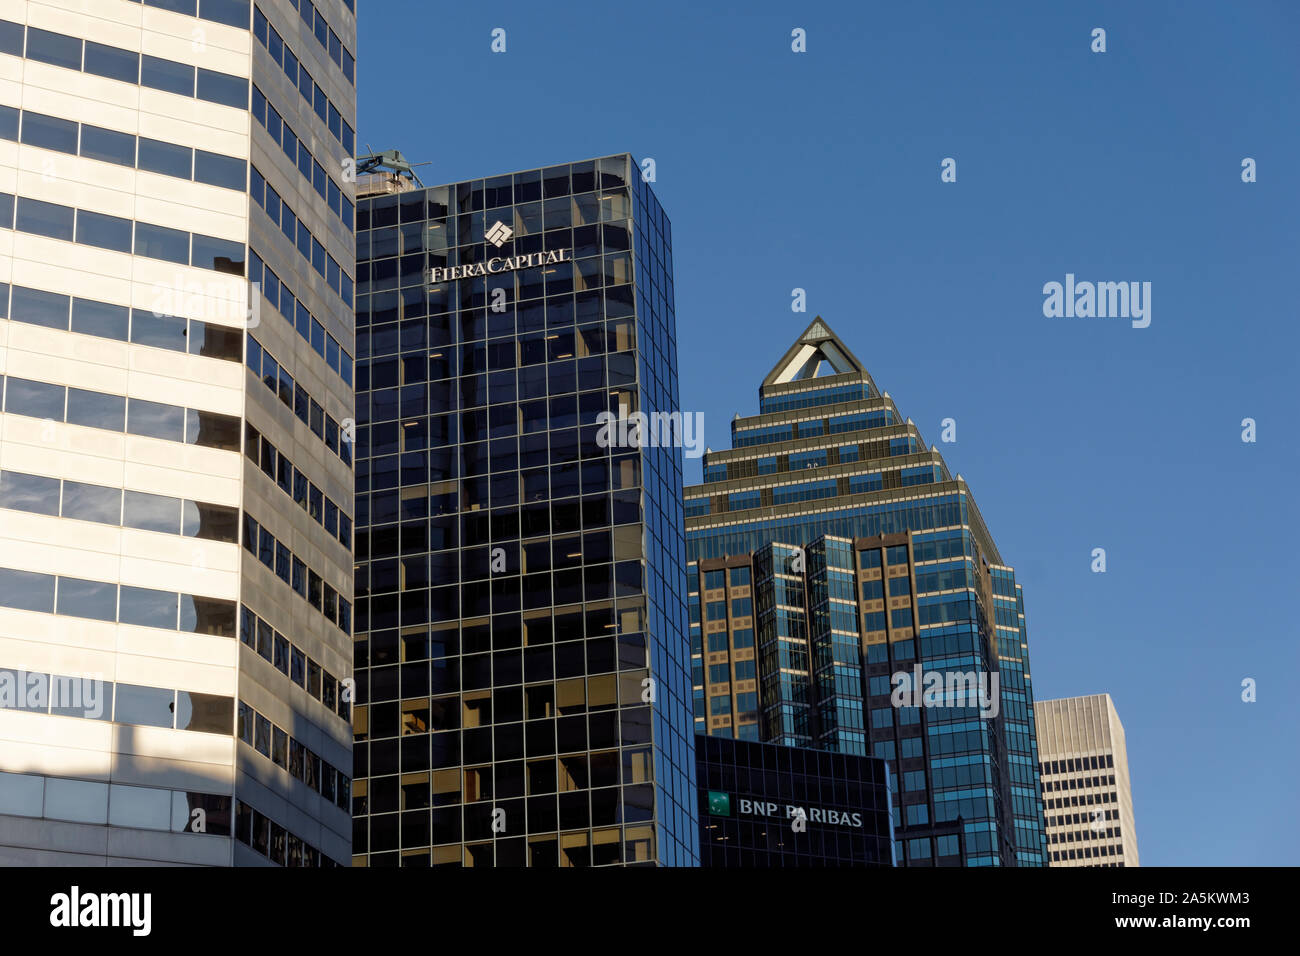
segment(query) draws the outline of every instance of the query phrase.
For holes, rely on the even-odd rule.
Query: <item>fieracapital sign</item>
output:
[[[428,283],[432,284],[479,276],[483,276],[572,261],[572,248],[506,257],[494,257],[484,262],[456,266],[432,267],[429,271]],[[513,236],[513,229],[498,220],[485,232],[485,240],[499,248]]]
[[[434,284],[478,276],[483,276],[572,261],[570,248],[555,251],[543,252],[507,257],[494,257],[484,262],[456,266],[432,267],[429,271],[429,284]]]

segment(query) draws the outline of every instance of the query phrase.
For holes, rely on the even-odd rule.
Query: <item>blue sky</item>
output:
[[[815,313],[822,315],[934,444],[944,417],[957,419],[957,443],[939,445],[951,469],[967,478],[1002,553],[1024,584],[1035,695],[1044,698],[1110,692],[1127,731],[1141,861],[1147,865],[1295,864],[1300,842],[1295,793],[1300,785],[1300,697],[1287,682],[1300,666],[1293,604],[1298,575],[1297,416],[1300,109],[1300,8],[1291,3],[733,3],[720,10],[693,3],[451,4],[390,0],[360,5],[358,144],[403,150],[428,185],[624,151],[657,161],[655,190],[672,220],[682,407],[705,413],[708,444],[727,448],[730,417],[757,411],[757,385]],[[1044,318],[1042,286],[1069,273],[1081,280],[1151,282],[1151,327],[1134,330],[1126,320]],[[792,288],[807,289],[808,313],[791,313]],[[957,182],[939,182],[944,157],[957,160]],[[1256,159],[1258,182],[1241,182],[1242,158]],[[1089,570],[1094,547],[1106,548],[1107,573]],[[1106,29],[1106,53],[1090,52],[1092,28]],[[1257,703],[1241,702],[1243,678],[1258,681]],[[491,30],[506,29],[506,53],[491,53]],[[807,31],[807,53],[791,52],[793,28]],[[1244,417],[1257,420],[1258,442],[1241,441]]]

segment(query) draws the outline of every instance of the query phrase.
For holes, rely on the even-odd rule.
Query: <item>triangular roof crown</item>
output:
[[[821,317],[817,315],[763,381],[764,386],[820,377],[817,373],[824,362],[833,370],[830,374],[856,373],[866,377],[866,369]]]

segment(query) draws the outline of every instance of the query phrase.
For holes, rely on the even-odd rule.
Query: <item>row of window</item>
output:
[[[325,442],[330,451],[351,468],[353,456],[351,432],[341,428],[332,417],[324,413],[323,407],[313,399],[307,391],[291,377],[283,366],[250,335],[246,355],[246,366],[305,425]]]
[[[0,667],[0,708],[34,713],[109,721],[117,723],[227,735],[232,733],[234,711],[232,697],[102,680],[98,678],[65,676]]]
[[[0,813],[35,818],[163,831],[228,836],[231,832],[231,796],[112,783],[71,779],[62,777],[0,771]]]
[[[351,779],[324,760],[246,703],[240,700],[238,710],[237,736],[239,740],[251,747],[342,810],[351,812]]]
[[[6,140],[160,174],[234,190],[245,190],[247,181],[247,163],[243,159],[68,120],[7,106],[0,106],[0,139]]]
[[[264,264],[262,257],[250,248],[248,278],[250,282],[260,287],[263,294],[302,335],[301,319],[297,318],[297,300],[287,284],[282,282],[273,270]],[[341,269],[332,257],[326,257],[330,288],[340,297],[347,308],[351,309],[353,290],[352,279]],[[336,373],[343,374],[340,368],[331,366]],[[348,377],[349,385],[351,373],[349,368]],[[310,239],[310,232],[303,231]]]
[[[1108,754],[1062,760],[1043,761],[1040,765],[1042,773],[1047,774],[1071,773],[1114,768],[1113,755]]]
[[[1100,829],[1094,829],[1090,826],[1084,829],[1060,831],[1047,834],[1048,842],[1053,844],[1074,842],[1079,843],[1086,843],[1106,839],[1115,839],[1121,837],[1121,828],[1117,826]]]
[[[1117,808],[1108,810],[1085,813],[1048,814],[1045,819],[1047,827],[1087,824],[1091,825],[1094,821],[1119,819],[1119,812]]]
[[[573,164],[460,183],[392,196],[376,197],[366,203],[364,229],[395,225],[399,223],[405,224],[443,218],[450,214],[475,212],[598,190],[620,190],[628,186],[626,157],[608,157]]]
[[[822,421],[815,420],[811,422],[779,424],[750,428],[733,428],[733,448],[737,448],[790,440],[796,437],[795,428],[798,424],[800,436],[823,434]],[[876,411],[837,416],[827,419],[824,433],[830,434],[879,428],[893,424],[893,413],[889,408]],[[891,447],[891,455],[895,453]]]
[[[1043,792],[1079,789],[1094,787],[1115,786],[1115,775],[1107,775],[1095,776],[1043,782],[1042,786]]]
[[[352,619],[352,606],[316,572],[310,569],[281,542],[249,515],[244,513],[244,548],[317,610],[346,634],[351,635]]]
[[[44,30],[0,19],[0,52],[86,73],[243,110],[247,109],[249,84],[246,78]]]
[[[1117,794],[1104,793],[1076,795],[1043,800],[1044,809],[1058,809],[1068,807],[1086,806],[1117,802]]]
[[[333,860],[303,839],[291,833],[268,817],[241,801],[236,800],[235,838],[278,865],[289,867],[325,868],[340,867],[347,865]]]
[[[158,314],[152,311],[24,287],[0,283],[0,318],[65,331],[236,362],[242,359],[241,335],[238,330],[197,320]]]
[[[314,660],[246,606],[240,606],[240,637],[242,641],[297,685],[344,719],[349,719],[351,701],[343,683],[326,671]]]
[[[873,398],[874,394],[869,385],[856,383],[846,385],[768,396],[760,396],[760,414],[791,410],[844,402],[866,400]]]
[[[353,129],[343,118],[340,110],[329,100],[321,86],[317,83],[287,43],[258,10],[255,15],[254,34],[273,59],[281,68],[291,84],[297,88],[301,97],[316,114],[332,135],[344,148],[348,157],[355,156],[355,138]]]
[[[346,277],[336,260],[326,252],[324,246],[299,219],[286,202],[282,202],[274,189],[267,188],[261,200],[254,191],[253,198],[299,253],[336,294],[343,296],[343,282]],[[254,189],[261,176],[255,172]]]
[[[0,471],[0,508],[222,542],[238,543],[238,509],[167,496],[11,471]]]
[[[195,17],[230,26],[247,29],[249,22],[250,0],[130,0],[152,7]]]
[[[235,452],[240,450],[240,419],[232,416],[25,379],[0,375],[0,386],[4,387],[3,411],[7,413],[194,445]]]
[[[24,197],[0,193],[0,227],[59,240],[236,275],[244,275],[245,248],[242,243]]]
[[[265,437],[260,435],[251,423],[245,423],[245,446],[248,459],[262,470],[286,494],[314,520],[349,550],[352,546],[353,520],[283,454]],[[312,428],[319,435],[318,425],[315,421]]]
[[[260,257],[255,252],[251,254],[251,272],[261,278],[255,281],[261,282],[261,292],[290,324],[301,338],[311,346],[326,362],[330,369],[340,376],[350,388],[353,384],[354,361],[352,357],[333,337],[326,332],[324,327],[269,267],[265,267]]]
[[[342,72],[344,77],[350,85],[355,85],[355,58],[328,23],[322,12],[314,6],[311,0],[290,0],[291,4],[297,8],[302,20],[328,57]],[[260,8],[255,7],[253,26],[254,34],[269,48],[269,40],[263,38],[262,31],[271,29],[267,24],[266,18]],[[354,0],[343,0],[350,12],[354,9]],[[166,0],[166,2],[178,2],[178,0]]]
[[[555,295],[543,300],[519,301],[499,313],[489,310],[486,293],[479,291],[458,295],[458,284],[442,284],[426,293],[423,288],[358,296],[357,326],[370,343],[369,353],[378,356],[400,353],[409,357],[412,353],[455,343],[458,337],[462,345],[489,337],[495,339],[550,330],[549,334],[572,331],[576,325],[582,348],[592,355],[601,352],[634,352],[638,347],[632,287],[618,286],[601,291]],[[605,328],[603,343],[597,335],[602,324]],[[450,371],[429,378],[447,377]],[[463,307],[453,304],[463,299]]]
[[[0,568],[0,607],[145,627],[233,638],[235,634],[235,604],[230,601],[187,594],[34,572]]]
[[[1111,856],[1122,855],[1122,848],[1114,845],[1087,847],[1057,851],[1051,851],[1051,858],[1053,862],[1070,861],[1081,859],[1098,859],[1104,856]],[[1123,862],[1117,864],[1111,863],[1099,864],[1105,866],[1123,866]]]
[[[281,148],[285,155],[343,224],[350,235],[353,229],[354,205],[315,158],[302,140],[274,108],[270,106],[261,90],[254,84],[252,102],[253,115]],[[264,185],[265,178],[254,165],[249,188],[259,205],[263,205],[264,189],[270,189],[270,185]]]

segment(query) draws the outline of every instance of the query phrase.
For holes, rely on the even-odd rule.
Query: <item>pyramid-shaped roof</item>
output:
[[[808,326],[763,381],[764,386],[820,377],[819,372],[823,362],[833,370],[830,374],[858,373],[866,378],[867,373],[862,364],[819,315]]]

